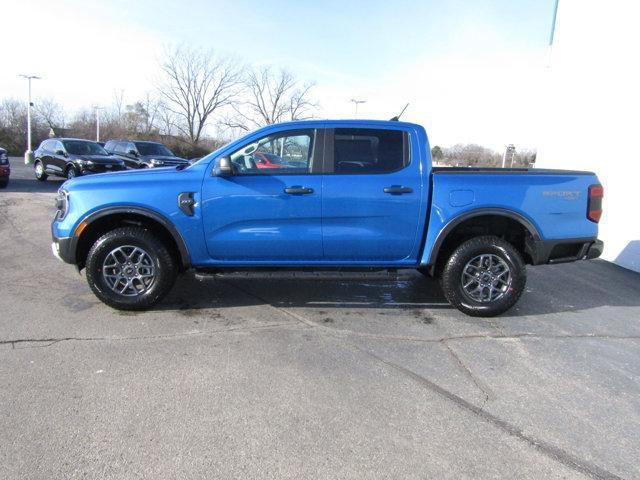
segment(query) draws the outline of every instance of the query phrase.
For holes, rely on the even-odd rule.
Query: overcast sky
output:
[[[165,45],[180,44],[209,48],[251,64],[269,64],[285,67],[302,79],[316,82],[315,95],[322,107],[319,116],[329,118],[353,118],[354,110],[351,98],[367,99],[360,109],[360,117],[386,119],[398,113],[407,101],[410,105],[403,119],[424,124],[428,129],[432,144],[449,145],[459,142],[475,142],[499,149],[509,142],[521,147],[537,146],[542,93],[554,0],[395,0],[321,1],[265,0],[203,1],[135,0],[24,0],[8,2],[2,7],[2,65],[0,69],[0,96],[25,97],[27,83],[17,77],[21,73],[38,74],[44,78],[34,83],[34,96],[52,97],[70,110],[97,104],[110,105],[116,91],[124,90],[125,102],[130,104],[153,88],[159,58]]]

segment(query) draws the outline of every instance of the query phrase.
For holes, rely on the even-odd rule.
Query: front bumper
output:
[[[52,232],[52,243],[51,247],[53,255],[60,260],[66,263],[72,264],[76,264],[75,253],[75,243],[73,237],[56,237]]]

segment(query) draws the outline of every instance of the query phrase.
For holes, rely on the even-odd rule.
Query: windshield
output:
[[[136,142],[135,144],[139,153],[144,156],[150,155],[165,156],[174,156],[174,154],[165,146],[161,144],[148,142]]]
[[[70,141],[68,140],[63,142],[65,148],[67,153],[77,155],[103,155],[108,156],[109,154],[104,150],[102,146],[94,142],[86,141]]]

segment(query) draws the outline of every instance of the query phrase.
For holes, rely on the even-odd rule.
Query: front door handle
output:
[[[292,187],[288,187],[284,188],[284,192],[288,194],[300,195],[305,194],[309,194],[313,193],[314,189],[305,187],[298,186],[294,186]]]
[[[389,187],[386,187],[382,190],[386,193],[393,194],[397,194],[412,193],[413,189],[409,187],[406,187],[394,185]]]

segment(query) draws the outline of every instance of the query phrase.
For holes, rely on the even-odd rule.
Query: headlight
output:
[[[150,162],[153,166],[157,166],[164,165],[164,161],[155,159],[151,159]]]
[[[56,219],[61,221],[65,217],[68,211],[69,203],[69,195],[67,191],[60,189],[55,199],[55,206],[57,211],[56,214]]]
[[[80,165],[83,166],[90,166],[94,164],[94,162],[89,160],[79,160]]]

